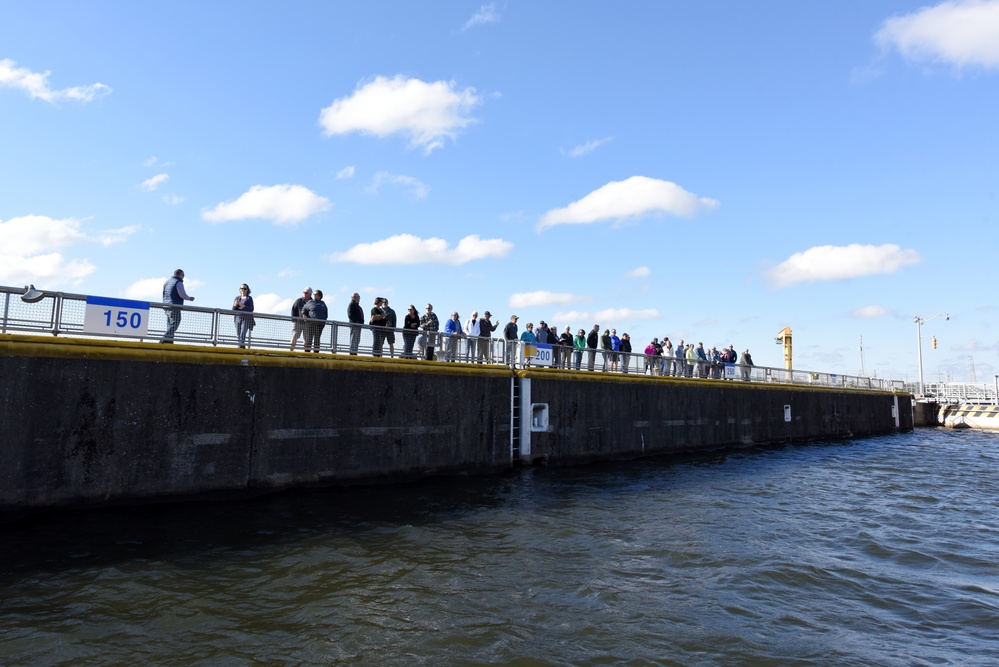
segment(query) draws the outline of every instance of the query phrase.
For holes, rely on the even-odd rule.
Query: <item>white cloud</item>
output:
[[[51,72],[36,73],[26,68],[18,68],[13,60],[3,58],[0,62],[0,87],[8,87],[21,90],[29,94],[32,99],[38,98],[50,102],[56,102],[65,99],[84,102],[88,102],[111,93],[113,89],[103,84],[97,83],[86,86],[78,86],[55,91],[49,87],[48,79]]]
[[[125,241],[130,236],[139,230],[140,226],[136,225],[132,225],[116,229],[106,230],[99,231],[95,237],[87,237],[94,240],[105,246],[111,245]]]
[[[636,278],[642,278],[647,277],[651,274],[651,270],[645,266],[640,266],[625,274],[629,277]]]
[[[853,309],[850,313],[851,317],[863,319],[871,319],[894,315],[894,311],[878,305],[872,305]]]
[[[446,138],[454,139],[458,131],[475,121],[467,115],[480,101],[472,88],[457,90],[455,83],[442,81],[428,83],[417,79],[408,79],[400,75],[393,78],[379,77],[357,88],[352,95],[338,99],[321,111],[320,122],[327,136],[358,132],[384,137],[397,133],[408,135],[411,147],[422,147],[427,154],[442,146]]]
[[[0,222],[0,283],[15,285],[23,283],[42,283],[50,281],[78,283],[81,279],[94,272],[96,267],[86,260],[67,260],[58,250],[91,240],[81,229],[81,221],[71,218],[57,220],[45,216],[29,215]]]
[[[220,203],[210,210],[202,209],[202,218],[210,222],[221,222],[257,218],[270,220],[279,225],[294,225],[316,213],[329,210],[332,205],[329,200],[314,193],[304,186],[283,184],[272,186],[255,185],[236,200]]]
[[[995,342],[982,342],[976,339],[971,339],[964,342],[955,343],[951,343],[947,349],[954,352],[990,352],[995,350]]]
[[[337,180],[348,179],[353,177],[355,173],[355,165],[351,165],[344,168],[337,172],[336,177]]]
[[[592,326],[592,324],[586,325],[572,325],[573,322],[591,322],[592,316],[589,311],[583,311],[573,310],[571,311],[559,311],[550,317],[551,321],[555,323],[562,323],[558,326],[564,327],[566,322],[570,323],[574,333],[579,328],[584,328],[587,332]]]
[[[124,289],[124,296],[129,299],[153,301],[161,301],[163,292],[163,286],[168,277],[159,277],[142,279],[131,284]]]
[[[501,18],[497,11],[495,3],[490,3],[486,5],[482,5],[479,9],[462,27],[461,32],[464,32],[474,26],[498,22]]]
[[[521,308],[554,305],[561,305],[588,300],[590,297],[583,297],[575,295],[571,293],[557,293],[545,291],[536,291],[532,292],[511,294],[508,300],[508,306],[515,308]]]
[[[167,275],[162,277],[146,278],[135,282],[126,287],[123,293],[126,298],[159,302],[162,300],[163,286],[167,279]],[[184,281],[185,289],[190,296],[194,290],[206,284],[203,281],[197,280],[187,277]]]
[[[253,295],[254,304],[254,308],[256,312],[280,315],[289,315],[295,298],[285,298],[273,293],[265,294]]]
[[[617,308],[610,308],[595,312],[593,316],[597,321],[602,321],[611,322],[610,326],[615,326],[613,322],[640,320],[658,319],[660,316],[659,310],[653,308],[645,309]]]
[[[169,205],[177,205],[185,201],[186,201],[186,197],[175,195],[164,195],[162,198],[163,202]]]
[[[667,214],[689,217],[701,211],[715,208],[719,204],[715,200],[697,197],[674,183],[642,176],[634,176],[622,181],[611,182],[563,208],[551,210],[542,217],[538,226],[539,231],[558,224],[587,224],[605,220],[616,220],[650,214]]]
[[[583,144],[575,147],[567,151],[563,151],[563,153],[575,158],[583,156],[592,152],[597,148],[605,143],[611,141],[614,137],[606,137],[600,139],[590,140]]]
[[[138,187],[143,190],[151,192],[156,190],[161,185],[169,180],[169,175],[165,173],[160,173],[140,183]]]
[[[999,0],[952,0],[929,7],[924,7],[912,13],[887,19],[874,36],[875,42],[884,49],[894,49],[907,59],[915,61],[935,61],[948,63],[958,67],[979,66],[987,68],[999,68]]]
[[[358,244],[344,252],[331,254],[330,260],[369,265],[392,264],[437,264],[460,265],[474,260],[488,258],[500,258],[506,256],[513,247],[512,243],[499,239],[482,239],[477,235],[468,236],[460,240],[455,248],[451,249],[447,241],[439,238],[421,239],[411,234],[399,234],[377,242]]]
[[[151,156],[141,163],[144,167],[151,167],[156,165],[159,159],[155,156]]]
[[[869,275],[894,273],[907,266],[921,262],[921,258],[915,250],[904,250],[893,244],[885,244],[880,246],[853,244],[847,246],[817,246],[800,253],[796,253],[766,273],[767,277],[773,286],[780,288],[801,282],[810,282],[832,280],[840,280]]]
[[[418,199],[423,199],[429,194],[429,187],[418,179],[409,176],[392,174],[387,172],[377,172],[374,177],[372,183],[365,191],[370,194],[376,194],[382,186],[386,184],[409,188],[412,195]]]

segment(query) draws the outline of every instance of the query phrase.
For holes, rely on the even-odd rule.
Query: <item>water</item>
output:
[[[529,469],[500,477],[433,481],[413,486],[288,493],[240,503],[134,508],[48,515],[0,529],[0,665],[327,665],[999,665],[999,481],[999,434],[968,431],[920,430],[897,436],[563,469]]]

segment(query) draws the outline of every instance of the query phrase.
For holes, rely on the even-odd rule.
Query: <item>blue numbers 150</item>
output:
[[[118,311],[115,320],[115,325],[119,328],[124,328],[128,326],[134,329],[138,329],[141,325],[142,319],[141,313],[137,312],[132,312],[130,316],[127,311]],[[106,319],[106,325],[110,327],[112,322],[112,311],[108,310],[103,313]]]

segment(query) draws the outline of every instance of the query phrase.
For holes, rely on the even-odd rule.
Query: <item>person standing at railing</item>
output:
[[[386,330],[384,334],[385,340],[389,344],[390,357],[394,357],[394,350],[395,334],[394,332],[397,327],[397,316],[395,311],[389,306],[389,302],[387,298],[382,298],[382,305],[385,315],[385,324]]]
[[[253,299],[250,295],[251,291],[247,284],[243,283],[239,288],[239,295],[235,297],[233,305],[233,310],[240,312],[234,316],[234,321],[240,348],[245,348],[246,344],[246,336],[254,328],[255,322],[253,315],[254,307]]]
[[[559,343],[562,350],[561,368],[570,369],[572,364],[573,340],[573,336],[571,332],[571,328],[568,324],[559,338]]]
[[[163,287],[163,303],[175,306],[166,309],[167,327],[163,337],[159,342],[172,344],[175,333],[181,321],[182,311],[178,306],[182,305],[184,301],[194,301],[194,297],[187,294],[183,283],[185,274],[183,270],[177,268],[171,278],[166,280]]]
[[[697,376],[701,378],[707,377],[708,360],[706,352],[703,346],[703,342],[699,342],[695,351],[697,362]]]
[[[588,349],[588,359],[587,370],[592,371],[594,370],[599,337],[599,325],[595,324],[587,336],[586,340]]]
[[[552,345],[552,368],[558,368],[561,366],[562,358],[562,354],[561,347],[559,343],[559,336],[557,330],[557,325],[551,324],[546,324],[547,342]]]
[[[628,333],[623,333],[620,340],[620,348],[619,348],[622,360],[623,373],[627,374],[629,372],[630,356],[632,352],[632,349],[630,337]]]
[[[444,360],[450,362],[455,362],[460,344],[460,338],[463,334],[459,313],[454,311],[449,319],[445,322],[443,331],[445,338],[445,356]]]
[[[581,370],[583,353],[586,349],[587,345],[586,334],[583,329],[579,329],[573,340],[573,351],[574,357],[573,361],[575,370]]]
[[[465,324],[464,330],[467,337],[466,343],[465,362],[469,363],[475,360],[476,354],[475,350],[478,343],[478,339],[481,334],[481,321],[476,310],[472,314]]]
[[[534,333],[533,323],[529,322],[526,326],[526,330],[520,334],[520,340],[524,350],[525,366],[530,366],[534,354],[536,354],[536,347],[537,339]],[[532,356],[528,356],[528,352],[532,351],[527,349],[529,345],[533,349]]]
[[[304,348],[306,352],[319,353],[321,345],[321,338],[328,316],[328,309],[326,304],[322,301],[323,291],[316,289],[312,298],[303,308],[303,315],[306,319]]]
[[[420,327],[425,333],[424,343],[426,360],[430,361],[434,360],[434,348],[436,344],[436,338],[439,327],[439,321],[438,316],[434,313],[432,304],[428,303],[426,307],[426,311],[420,320]]]
[[[404,319],[403,333],[402,333],[404,345],[403,358],[415,358],[414,351],[414,345],[420,325],[420,318],[416,310],[414,305],[410,304]]]
[[[742,379],[749,382],[752,369],[754,365],[748,348],[744,350],[739,363],[741,367]]]
[[[612,368],[612,341],[609,329],[605,329],[600,338],[600,342],[602,359],[602,371],[606,372]]]
[[[305,305],[312,297],[312,288],[307,286],[303,291],[303,295],[299,297],[294,302],[291,309],[291,317],[294,318],[293,323],[293,330],[290,347],[290,351],[294,351],[298,340],[299,336],[303,334],[304,324],[302,317],[302,311]],[[305,343],[303,339],[303,348]]]
[[[620,348],[620,338],[617,336],[616,329],[610,329],[611,345],[611,370],[615,372],[619,370]]]
[[[480,338],[478,344],[478,348],[477,359],[479,363],[492,363],[491,342],[491,338],[492,332],[498,328],[498,323],[491,322],[491,314],[487,309],[484,313],[480,321]]]
[[[510,321],[505,325],[504,332],[504,338],[506,342],[507,357],[506,364],[513,364],[516,359],[516,346],[514,342],[519,339],[518,330],[518,315],[512,315]]]
[[[644,373],[654,376],[657,374],[658,369],[655,360],[658,347],[658,342],[657,338],[653,338],[644,350],[645,358],[645,368]]]
[[[376,297],[373,306],[370,311],[369,324],[372,328],[373,341],[372,348],[372,356],[381,357],[384,338],[384,334],[385,312],[381,306],[382,302],[382,297]]]
[[[347,314],[348,320],[351,324],[350,329],[350,335],[349,354],[357,356],[361,333],[361,326],[364,320],[363,310],[359,304],[360,300],[360,295],[355,292],[352,296],[347,308]]]
[[[674,357],[674,376],[680,377],[685,375],[685,359],[686,347],[683,340],[681,338],[675,348]]]
[[[673,345],[668,336],[664,336],[662,344],[662,352],[660,358],[660,376],[668,376],[672,375],[672,369],[674,358],[674,354]]]
[[[694,369],[697,363],[697,355],[694,349],[694,344],[687,344],[686,349],[686,365],[685,376],[690,378],[694,377]]]

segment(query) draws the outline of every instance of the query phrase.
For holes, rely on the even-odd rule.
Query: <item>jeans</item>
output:
[[[160,341],[162,343],[172,343],[175,333],[178,328],[181,321],[182,313],[181,309],[178,307],[173,307],[166,310],[167,324],[167,328],[163,336]]]
[[[245,347],[246,336],[251,329],[249,318],[240,316],[235,319],[236,328],[239,345],[241,348]]]
[[[350,344],[349,353],[352,355],[356,355],[358,351],[361,333],[361,327],[357,325],[352,325],[350,329]]]
[[[414,358],[413,350],[416,339],[416,332],[404,331],[402,335],[404,344],[403,355],[404,358]]]
[[[304,347],[306,352],[313,352],[318,353],[320,350],[322,333],[325,327],[325,322],[307,322],[305,326],[305,334]]]

